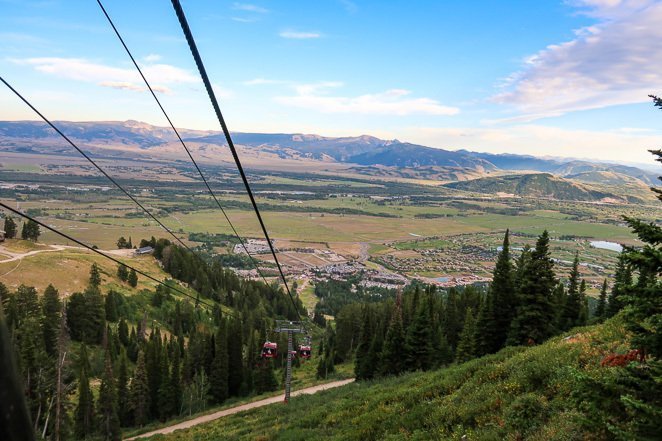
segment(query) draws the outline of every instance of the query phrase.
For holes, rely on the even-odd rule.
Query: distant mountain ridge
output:
[[[450,150],[434,148],[395,140],[385,140],[366,135],[351,137],[328,137],[306,134],[237,133],[232,134],[234,143],[257,155],[263,152],[278,158],[311,159],[320,161],[346,163],[369,167],[377,166],[406,168],[443,167],[458,169],[468,169],[485,174],[497,171],[521,171],[550,173],[563,177],[580,176],[585,173],[594,173],[590,179],[596,179],[596,172],[614,173],[636,179],[647,185],[654,185],[658,182],[655,174],[635,167],[587,161],[540,158],[528,155],[480,153],[463,150]],[[127,154],[133,150],[158,156],[164,152],[163,147],[178,140],[170,128],[156,126],[136,121],[112,122],[73,122],[59,121],[55,124],[66,134],[83,146],[94,147],[108,151],[114,149]],[[28,121],[0,122],[0,150],[28,152],[36,146],[65,146],[58,135],[43,122]],[[209,159],[227,144],[222,132],[182,129],[178,129],[184,140],[208,154],[205,158]],[[46,153],[43,148],[38,153]]]

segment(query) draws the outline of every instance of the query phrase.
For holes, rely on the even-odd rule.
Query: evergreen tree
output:
[[[370,351],[371,346],[375,337],[374,330],[372,326],[372,316],[369,311],[368,307],[364,305],[362,314],[361,329],[359,335],[359,342],[357,347],[354,368],[355,377],[359,380],[371,379],[374,375],[375,364],[374,361],[369,359]]]
[[[130,412],[129,387],[128,364],[127,354],[125,348],[121,348],[120,352],[117,385],[118,407],[118,414],[121,426],[125,427],[131,425]]]
[[[228,391],[230,396],[235,396],[239,395],[240,390],[243,380],[244,373],[243,360],[243,344],[241,323],[239,319],[230,321],[228,326],[229,330],[228,335],[228,367],[229,371],[228,380]]]
[[[600,320],[604,320],[606,316],[606,300],[607,296],[608,284],[607,279],[604,279],[599,298],[595,314],[596,319]]]
[[[577,324],[577,326],[583,326],[587,324],[588,320],[589,313],[589,309],[588,300],[586,294],[586,281],[582,278],[580,285],[579,293],[581,306]]]
[[[211,368],[210,377],[211,395],[215,402],[219,404],[226,400],[228,396],[228,381],[229,373],[228,346],[226,325],[223,321],[219,327],[215,340],[216,344],[215,350],[215,354]]]
[[[556,284],[555,275],[553,271],[553,263],[549,254],[549,236],[546,229],[538,239],[534,250],[530,252],[530,257],[522,257],[522,267],[518,269],[518,283],[519,305],[509,333],[508,343],[513,345],[522,344],[536,344],[545,340],[555,332],[554,322],[555,314],[552,293]]]
[[[496,319],[494,312],[495,306],[494,298],[491,287],[481,303],[475,325],[476,333],[474,337],[475,345],[475,355],[478,356],[484,355],[498,351],[501,347],[499,328],[500,324]]]
[[[133,413],[133,420],[136,425],[140,427],[144,426],[149,420],[150,398],[150,394],[145,363],[145,356],[142,350],[138,354],[135,371],[130,386],[130,407]]]
[[[625,253],[621,253],[619,256],[615,272],[614,283],[610,294],[608,298],[607,317],[612,317],[622,309],[624,305],[622,298],[632,283],[632,272],[630,266],[627,261]]]
[[[178,344],[175,344],[173,352],[172,363],[170,380],[171,402],[172,407],[174,411],[173,415],[179,415],[181,411],[182,401],[181,369],[180,366],[180,349]]]
[[[108,292],[105,298],[105,317],[108,322],[116,322],[119,320],[119,316],[117,308],[117,298],[119,294],[112,290]]]
[[[90,269],[90,272],[89,285],[97,288],[100,286],[101,282],[101,277],[99,268],[97,264],[93,263]]]
[[[113,374],[110,352],[106,348],[105,355],[105,367],[101,382],[97,407],[99,413],[101,433],[103,439],[109,441],[118,441],[121,439],[120,426],[120,421],[118,415],[118,400],[115,380]]]
[[[136,270],[131,269],[131,270],[129,273],[127,280],[130,286],[135,288],[137,286],[138,280],[137,273],[134,271]]]
[[[57,353],[58,344],[58,337],[60,332],[62,304],[59,298],[59,293],[50,283],[44,292],[42,300],[42,328],[44,336],[45,350],[51,357],[55,357]]]
[[[89,361],[84,343],[80,349],[78,364],[79,374],[78,397],[78,404],[75,411],[75,422],[74,431],[78,439],[86,438],[94,433],[94,408],[93,397],[89,383]]]
[[[162,354],[160,358],[161,381],[158,392],[158,410],[161,421],[164,421],[175,413],[176,409],[172,400],[173,398],[173,393],[169,366],[170,364],[166,345],[163,345]]]
[[[493,341],[483,342],[483,351],[494,352],[504,346],[510,329],[511,323],[517,307],[517,299],[515,287],[515,275],[510,252],[509,233],[508,229],[505,234],[501,250],[498,256],[493,275],[493,280],[490,286],[492,298],[492,315],[495,321],[495,325],[485,322],[481,325],[489,329],[494,328]],[[490,306],[488,303],[486,312],[489,317],[490,314]]]
[[[457,348],[456,353],[456,360],[459,362],[464,362],[476,357],[477,351],[476,334],[476,321],[472,309],[468,307],[466,314],[463,328]]]
[[[8,239],[12,239],[16,237],[17,231],[17,226],[14,220],[9,216],[5,216],[4,225],[5,237]]]
[[[565,301],[561,320],[562,326],[561,330],[563,331],[568,330],[575,326],[579,325],[582,306],[582,302],[579,290],[579,260],[578,253],[576,253],[570,275],[568,287],[568,294]]]
[[[272,359],[264,359],[258,367],[256,376],[255,377],[255,389],[257,394],[259,394],[276,390],[278,387],[278,382],[274,372],[274,368]]]
[[[430,315],[424,303],[420,303],[417,308],[416,314],[414,320],[408,328],[406,336],[406,350],[407,356],[406,370],[429,370],[433,365],[434,351],[432,337],[432,322],[430,319]]]
[[[385,375],[397,375],[405,371],[406,350],[405,343],[405,338],[402,320],[402,312],[399,302],[397,302],[385,338],[381,356],[380,374]]]
[[[125,318],[121,318],[118,324],[118,336],[121,343],[124,347],[128,346],[130,341],[128,325],[124,319]]]
[[[21,238],[24,240],[31,240],[36,242],[40,235],[40,228],[38,224],[31,220],[29,220],[23,223],[21,234]]]
[[[124,282],[128,281],[129,273],[128,269],[125,265],[119,264],[118,267],[117,271],[117,275],[120,280]]]

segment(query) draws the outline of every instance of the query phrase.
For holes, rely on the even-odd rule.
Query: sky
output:
[[[283,1],[263,0],[250,2],[187,0],[181,2],[231,131],[282,133],[312,133],[327,136],[355,136],[365,134],[441,148],[655,164],[646,149],[662,147],[662,113],[653,107],[648,94],[662,94],[662,70],[657,62],[662,58],[662,0],[564,0],[370,1],[348,0]],[[94,0],[0,0],[0,74],[50,119],[78,121],[138,120],[161,126],[168,125]],[[105,0],[104,5],[178,128],[220,130],[169,0]],[[36,116],[6,88],[0,84],[0,120],[33,120]]]

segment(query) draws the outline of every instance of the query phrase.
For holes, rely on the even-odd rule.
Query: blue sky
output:
[[[256,1],[247,2],[187,0],[182,2],[231,131],[316,133],[331,136],[371,135],[444,148],[594,158],[621,161],[652,163],[646,149],[660,147],[662,114],[650,105],[647,93],[662,94],[662,70],[654,63],[662,57],[662,1],[645,0],[393,1]],[[53,120],[139,120],[162,126],[166,124],[94,0],[40,1],[0,0],[0,74]],[[106,0],[105,6],[162,99],[176,126],[198,129],[219,129],[168,0]],[[5,88],[0,89],[0,120],[35,119],[33,115]]]

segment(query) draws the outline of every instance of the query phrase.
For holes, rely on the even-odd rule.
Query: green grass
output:
[[[539,346],[507,348],[496,354],[431,372],[408,374],[379,381],[359,383],[309,396],[296,397],[288,406],[273,405],[227,417],[166,436],[157,436],[151,439],[172,441],[239,440],[419,440],[436,439],[499,440],[504,439],[559,440],[578,440],[590,438],[579,423],[580,412],[570,398],[577,373],[603,370],[599,363],[605,353],[626,350],[626,336],[619,320],[612,320],[606,324],[574,330],[575,338],[568,340],[557,337]]]

